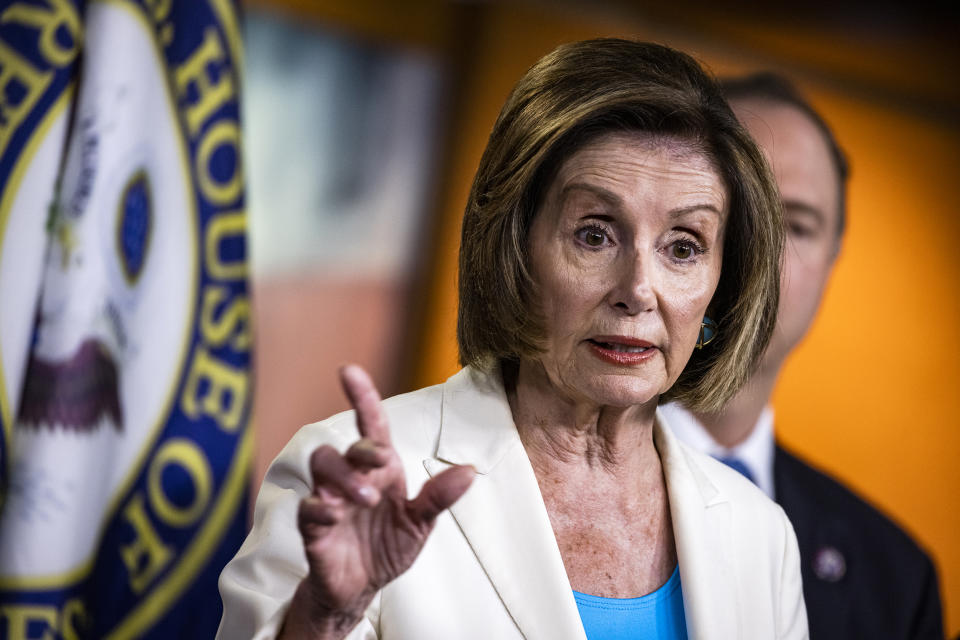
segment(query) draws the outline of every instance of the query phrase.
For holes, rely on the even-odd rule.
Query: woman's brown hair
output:
[[[543,333],[533,282],[528,269],[528,234],[538,203],[560,165],[587,142],[612,131],[641,131],[690,143],[712,161],[727,189],[729,207],[721,277],[709,309],[719,326],[715,340],[703,349],[695,351],[677,381],[661,401],[676,400],[697,411],[718,411],[748,378],[765,350],[775,323],[778,300],[780,259],[783,237],[779,194],[762,154],[730,110],[716,81],[692,57],[662,45],[617,39],[597,39],[562,45],[541,59],[519,80],[497,119],[475,177],[463,219],[459,269],[458,343],[461,363],[490,370],[497,365],[511,368],[522,358],[538,354]]]

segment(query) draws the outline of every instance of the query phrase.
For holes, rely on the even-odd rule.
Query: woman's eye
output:
[[[694,249],[690,244],[684,243],[675,243],[672,248],[673,257],[682,260],[686,260],[692,257],[695,253]]]
[[[590,247],[600,247],[610,242],[609,235],[605,229],[598,227],[587,227],[577,231],[577,236],[581,242]]]
[[[694,242],[681,240],[670,245],[669,250],[670,257],[678,261],[691,261],[699,254],[704,253],[704,250]]]
[[[601,231],[595,230],[588,230],[585,234],[585,241],[588,245],[593,246],[599,246],[603,244],[604,239],[604,235]]]

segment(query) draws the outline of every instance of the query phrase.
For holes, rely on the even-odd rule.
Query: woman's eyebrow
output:
[[[710,211],[714,213],[719,217],[722,217],[723,212],[717,207],[714,204],[705,202],[677,208],[670,210],[669,214],[671,218],[678,218],[688,214],[700,211]]]
[[[585,191],[604,201],[609,205],[615,207],[621,206],[623,201],[620,195],[601,186],[585,182],[571,182],[563,187],[560,194],[560,202],[565,201],[570,194],[579,191]],[[672,218],[679,218],[698,211],[710,211],[722,219],[723,211],[714,204],[707,202],[702,202],[670,210],[668,215]]]

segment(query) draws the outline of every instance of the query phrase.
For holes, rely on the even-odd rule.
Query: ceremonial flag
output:
[[[0,9],[0,273],[0,476],[5,495],[0,512],[0,638],[212,638],[221,615],[216,579],[246,533],[246,490],[251,452],[250,312],[247,285],[244,196],[239,115],[241,47],[236,6],[229,0],[6,0]]]

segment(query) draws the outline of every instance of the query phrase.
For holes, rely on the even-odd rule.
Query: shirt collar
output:
[[[733,448],[727,448],[717,443],[694,415],[685,408],[675,403],[670,403],[660,407],[666,423],[677,438],[692,448],[715,457],[734,456],[741,460],[748,468],[753,475],[757,485],[769,498],[774,499],[773,461],[775,446],[773,428],[773,411],[771,406],[765,407],[747,438]]]

